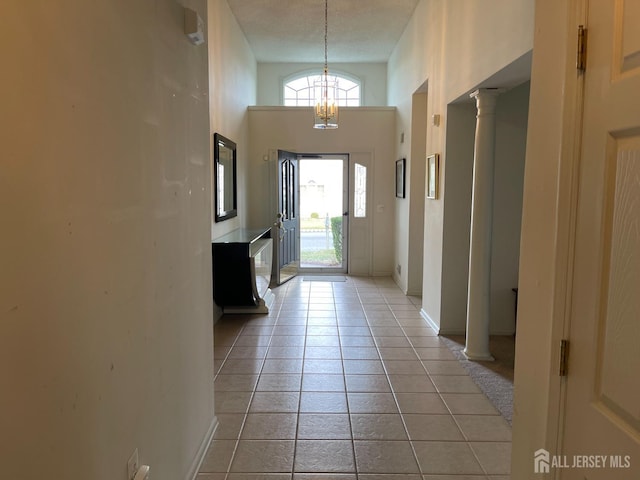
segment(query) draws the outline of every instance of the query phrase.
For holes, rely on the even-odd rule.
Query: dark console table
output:
[[[224,313],[268,313],[275,297],[269,288],[272,264],[272,241],[270,227],[261,229],[237,229],[212,241],[213,283],[213,296],[216,304],[222,308]]]

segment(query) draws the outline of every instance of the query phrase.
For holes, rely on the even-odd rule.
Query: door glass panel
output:
[[[287,165],[288,161],[285,159],[285,163],[281,169],[281,190],[282,188],[281,197],[281,211],[283,220],[286,220],[288,217],[289,196],[287,195],[289,183],[288,182],[288,172]]]
[[[296,201],[297,189],[295,183],[295,179],[297,178],[295,174],[295,166],[292,162],[288,162],[288,174],[289,188],[288,190],[290,195],[288,212],[289,218],[296,218],[297,211],[292,207],[296,205]]]
[[[366,218],[366,192],[367,170],[366,166],[356,163],[354,166],[354,216],[357,218]]]

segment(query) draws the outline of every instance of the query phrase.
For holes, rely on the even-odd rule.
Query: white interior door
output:
[[[640,479],[640,28],[640,3],[636,0],[591,0],[588,6],[588,48],[580,171],[571,311],[569,370],[567,380],[563,451],[569,465],[558,470],[562,479]],[[604,464],[574,466],[574,455],[602,455]]]

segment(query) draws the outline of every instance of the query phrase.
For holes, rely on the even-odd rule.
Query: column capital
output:
[[[481,88],[472,92],[469,96],[478,100],[480,97],[491,98],[495,98],[506,90],[503,88]]]
[[[470,94],[470,98],[475,98],[476,102],[476,107],[478,111],[478,118],[481,116],[494,115],[497,102],[497,97],[506,90],[498,88],[483,88],[475,91]]]

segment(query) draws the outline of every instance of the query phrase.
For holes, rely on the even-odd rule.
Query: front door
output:
[[[563,449],[569,466],[560,470],[560,478],[581,480],[640,479],[640,34],[640,2],[630,0],[592,1],[588,5],[588,52],[585,82],[584,109],[571,308],[569,367],[567,381]],[[597,454],[603,457],[584,457]]]
[[[299,174],[298,169],[298,161],[296,153],[279,150],[278,155],[277,180],[278,200],[278,211],[275,231],[275,247],[276,257],[274,261],[276,268],[275,283],[279,285],[295,276],[298,271],[300,259],[299,234],[300,228],[299,212],[298,183]]]

